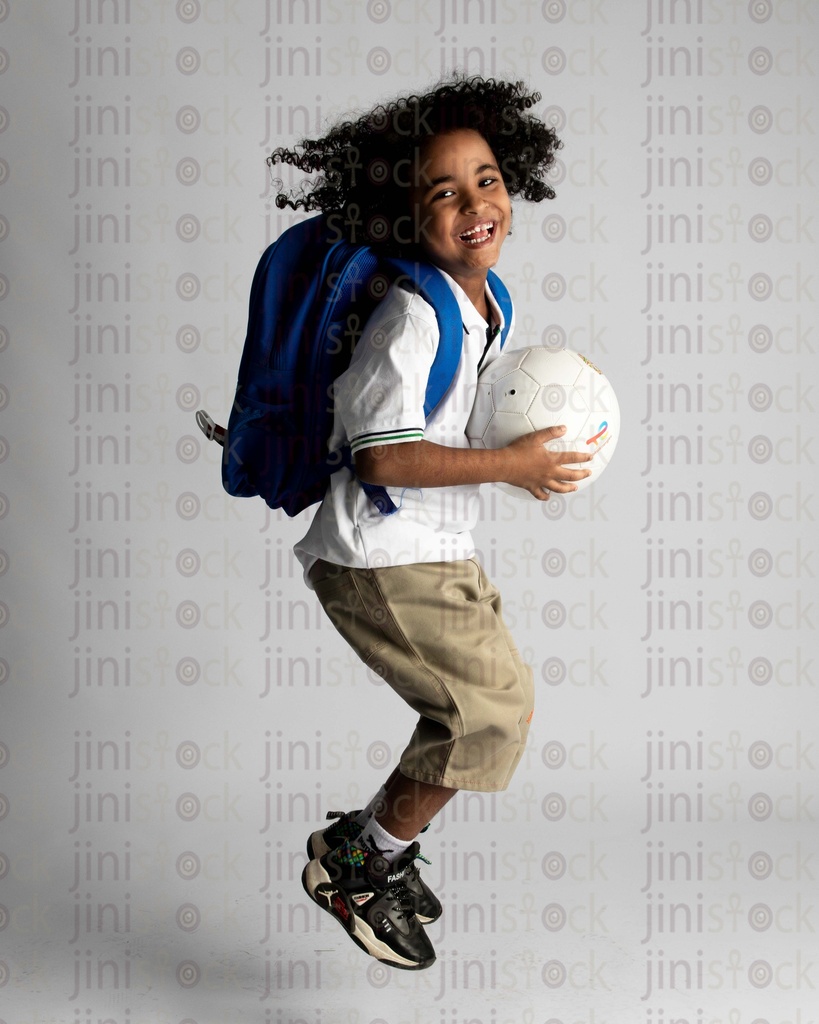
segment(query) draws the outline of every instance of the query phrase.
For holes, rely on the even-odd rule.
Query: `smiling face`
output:
[[[474,302],[482,295],[488,269],[497,263],[502,245],[508,233],[511,219],[511,203],[494,155],[485,139],[474,130],[460,129],[450,133],[433,136],[423,147],[412,193],[412,201],[422,249],[427,258],[454,278]]]

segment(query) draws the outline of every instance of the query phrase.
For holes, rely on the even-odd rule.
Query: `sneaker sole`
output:
[[[379,940],[366,921],[356,917],[346,894],[334,883],[318,859],[311,859],[302,872],[302,884],[308,895],[316,904],[330,913],[345,929],[353,941],[369,955],[381,962],[400,969],[411,970],[420,970],[431,966],[435,961],[435,957],[419,962],[403,957]]]
[[[323,830],[318,830],[308,838],[306,846],[307,853],[310,860],[317,859],[323,856],[330,851],[330,848],[323,838]]]

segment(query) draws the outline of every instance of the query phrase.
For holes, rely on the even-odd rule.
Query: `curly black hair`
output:
[[[331,213],[341,235],[351,242],[369,244],[388,252],[401,252],[399,221],[407,219],[409,178],[407,174],[426,138],[464,128],[478,131],[493,151],[509,194],[537,203],[556,194],[544,178],[561,144],[554,130],[528,111],[542,98],[539,92],[528,92],[524,83],[454,75],[423,95],[409,95],[378,106],[354,120],[343,120],[319,139],[304,139],[292,149],[278,147],[267,158],[267,165],[288,164],[316,177],[287,193],[278,181],[277,207]]]

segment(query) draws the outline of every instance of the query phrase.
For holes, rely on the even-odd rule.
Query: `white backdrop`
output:
[[[0,0],[0,352],[2,573],[0,700],[0,1019],[7,1023],[66,1021],[76,1024],[632,1024],[809,1024],[819,1003],[817,790],[816,367],[817,4],[809,0],[526,0]],[[221,493],[217,450],[198,435],[192,413],[201,405],[223,419],[232,400],[252,272],[260,252],[290,220],[272,207],[264,156],[344,111],[430,83],[451,67],[527,79],[566,143],[555,171],[556,201],[517,210],[500,268],[518,303],[518,344],[570,345],[596,361],[614,382],[624,415],[621,442],[607,474],[584,495],[527,505],[488,488],[478,539],[487,569],[503,590],[509,624],[535,670],[539,700],[528,753],[508,793],[458,797],[424,837],[425,876],[442,897],[446,914],[430,931],[440,959],[420,975],[390,970],[364,956],[300,889],[305,840],[329,809],[360,806],[395,764],[413,717],[349,655],[302,584],[289,550],[306,525]]]

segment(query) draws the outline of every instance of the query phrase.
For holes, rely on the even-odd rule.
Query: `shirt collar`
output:
[[[489,325],[487,323],[474,306],[462,288],[453,278],[440,268],[436,268],[444,278],[458,301],[464,328],[468,331],[479,329],[484,335]],[[487,280],[485,288],[488,303],[492,311],[493,326],[499,326],[502,331],[506,327],[502,312],[492,293]]]

